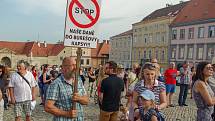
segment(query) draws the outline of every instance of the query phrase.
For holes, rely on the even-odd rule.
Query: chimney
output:
[[[44,43],[44,47],[47,47],[47,44],[45,40]]]
[[[107,41],[108,40],[103,40],[103,43],[106,43]]]
[[[169,7],[170,5],[171,4],[166,4],[166,7]]]
[[[172,4],[168,4],[167,2],[166,7],[168,7],[172,6]]]
[[[179,3],[183,3],[185,1],[181,0],[179,2]]]
[[[37,41],[38,47],[40,47],[40,41]]]
[[[45,40],[44,42],[44,46],[47,47],[47,44]]]

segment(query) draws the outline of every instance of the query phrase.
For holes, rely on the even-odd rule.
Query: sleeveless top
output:
[[[192,90],[194,99],[197,107],[198,108],[197,111],[197,121],[213,121],[211,116],[214,110],[214,107],[212,106],[208,106],[199,92],[197,93],[194,89]],[[210,96],[213,97],[214,97],[214,93],[209,85],[205,85],[207,86],[207,90],[208,90]],[[194,85],[195,87],[195,84]]]

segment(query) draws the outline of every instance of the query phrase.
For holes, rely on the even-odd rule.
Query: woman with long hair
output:
[[[90,89],[90,97],[92,97],[93,87],[94,89],[94,83],[96,79],[96,77],[94,73],[94,71],[92,67],[89,67],[88,70],[88,75],[89,81],[88,92]]]
[[[37,71],[35,66],[33,66],[31,70],[31,72],[33,75],[36,81],[37,79]]]
[[[4,66],[0,65],[0,121],[3,121],[3,117],[4,107],[4,102],[3,95],[4,91],[3,93],[4,89],[4,80],[2,79],[3,75],[3,72]]]
[[[4,102],[4,109],[8,110],[6,109],[8,109],[9,101],[8,99],[9,95],[8,87],[9,81],[9,75],[10,77],[9,73],[9,69],[8,71],[7,67],[0,65],[0,85],[1,89]]]
[[[103,66],[102,65],[99,69],[97,82],[97,86],[98,98],[99,99],[101,92],[101,84],[102,80],[108,77],[109,76],[105,74],[105,70]],[[101,106],[100,100],[99,102],[99,106]]]
[[[139,81],[136,83],[134,88],[133,95],[132,99],[131,99],[133,103],[130,104],[129,113],[129,118],[131,121],[134,117],[134,107],[138,107],[138,104],[136,103],[140,94],[146,90],[149,90],[153,92],[155,96],[155,107],[158,110],[165,108],[167,105],[166,92],[165,85],[164,83],[157,80],[157,70],[156,66],[152,63],[147,63],[141,68]]]
[[[214,110],[213,106],[215,105],[215,100],[214,93],[208,83],[209,77],[211,77],[213,74],[213,68],[211,64],[207,62],[200,62],[197,67],[196,71],[196,75],[194,79],[192,91],[193,91],[193,97],[197,106],[197,121],[213,121],[212,116],[211,116]]]
[[[46,95],[46,91],[53,78],[49,78],[51,77],[47,74],[48,70],[48,64],[45,64],[42,72],[41,78],[43,85],[43,94],[44,92],[43,97],[43,104],[45,104]]]
[[[157,69],[155,65],[151,63],[146,63],[142,68],[141,70],[140,77],[139,81],[136,84],[134,88],[133,94],[134,100],[137,100],[138,95],[142,93],[143,91],[147,90],[147,89],[152,91],[155,95],[155,101],[157,110],[158,109],[162,109],[166,107],[167,106],[167,102],[166,95],[165,85],[164,83],[157,80]]]

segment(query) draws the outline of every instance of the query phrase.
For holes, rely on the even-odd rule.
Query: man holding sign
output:
[[[82,104],[83,105],[87,105],[89,101],[89,99],[87,95],[81,80],[79,77],[78,84],[78,91],[77,93],[73,93],[74,91],[74,87],[73,89],[75,78],[76,66],[76,62],[74,58],[69,57],[65,57],[62,63],[62,75],[60,76],[55,80],[50,85],[47,91],[46,96],[45,111],[50,113],[54,115],[54,121],[73,121],[72,117],[73,118],[77,120],[75,121],[84,121],[83,110]],[[77,102],[76,105],[76,110],[73,110],[72,107],[72,103],[73,101]]]

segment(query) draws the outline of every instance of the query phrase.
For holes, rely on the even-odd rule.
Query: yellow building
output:
[[[169,26],[174,19],[180,11],[187,3],[188,2],[181,2],[180,4],[174,5],[168,5],[164,8],[159,9],[153,12],[149,15],[139,22],[132,25],[133,33],[133,42],[132,57],[132,61],[135,62],[139,63],[143,63],[146,61],[148,61],[153,58],[156,58],[161,66],[161,68],[167,68],[168,64],[168,60],[169,40],[169,36],[170,31]]]

